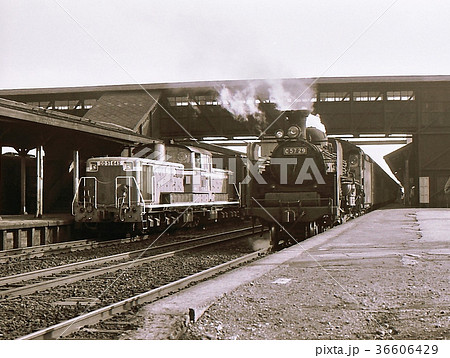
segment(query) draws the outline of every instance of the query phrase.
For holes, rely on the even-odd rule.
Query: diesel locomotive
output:
[[[130,233],[135,234],[148,232],[155,229],[163,229],[171,227],[192,226],[205,222],[239,216],[239,204],[236,198],[235,186],[231,185],[233,172],[227,170],[214,168],[211,153],[203,149],[185,145],[167,145],[158,156],[162,160],[130,157],[99,157],[87,159],[86,176],[80,178],[77,190],[72,203],[72,210],[76,221],[101,232]]]
[[[275,248],[303,239],[323,231],[332,226],[343,222],[350,218],[356,217],[371,209],[395,200],[398,197],[400,186],[358,147],[346,141],[327,137],[323,132],[315,128],[306,128],[307,111],[285,111],[276,123],[277,127],[273,135],[265,135],[259,145],[252,144],[248,146],[248,167],[249,179],[242,188],[241,204],[244,214],[270,229],[271,245]]]

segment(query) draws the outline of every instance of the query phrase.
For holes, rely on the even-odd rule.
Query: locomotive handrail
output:
[[[234,182],[233,185],[233,186],[235,190],[238,197],[239,202],[241,200],[241,196],[240,187],[238,188]],[[239,185],[241,184],[240,182]]]
[[[143,209],[142,210],[144,213],[145,209],[145,201],[139,187],[135,177],[129,176],[117,176],[115,179],[115,190],[117,194],[118,184],[118,180],[120,179],[124,179],[128,182],[126,183],[133,181],[136,187],[136,190],[138,195],[138,199],[137,203],[142,205]],[[117,208],[121,207],[120,206],[118,197],[117,196],[115,202],[116,208]],[[128,195],[128,206],[131,206],[132,201],[131,200],[131,195]],[[132,185],[129,185],[130,190],[131,189]]]
[[[95,177],[81,177],[78,182],[77,188],[74,197],[72,201],[72,215],[75,215],[75,203],[79,201],[79,191],[81,184],[82,180],[83,181],[85,186],[86,179],[93,179],[94,181],[94,208],[97,208],[97,191],[98,187],[97,178]],[[83,201],[83,206],[86,207],[86,201],[84,196]]]
[[[156,176],[152,175],[151,180],[151,202],[155,202],[156,198],[156,184],[155,177]]]

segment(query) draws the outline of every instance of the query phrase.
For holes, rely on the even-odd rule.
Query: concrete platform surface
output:
[[[0,251],[20,249],[35,246],[72,240],[72,228],[74,221],[74,217],[69,214],[48,214],[36,219],[34,215],[8,215],[0,217]]]
[[[74,223],[74,217],[70,214],[44,214],[41,218],[37,218],[33,215],[2,215],[0,218],[0,230],[11,229],[28,228],[46,226],[66,225]]]
[[[420,209],[408,208],[378,210],[243,267],[142,308],[140,312],[141,328],[125,337],[131,339],[162,339],[171,338],[194,339],[450,339],[450,259],[450,209]],[[198,321],[190,325],[183,335],[190,313]]]

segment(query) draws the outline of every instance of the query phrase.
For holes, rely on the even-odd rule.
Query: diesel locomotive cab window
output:
[[[201,155],[202,154],[198,153],[193,154],[195,155],[195,167],[197,168],[201,168]]]

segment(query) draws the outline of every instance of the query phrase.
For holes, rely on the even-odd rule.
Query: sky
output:
[[[447,39],[450,29],[450,2],[443,0],[418,1],[414,0],[258,0],[192,0],[188,1],[132,0],[0,0],[0,41],[2,49],[0,57],[0,88],[52,87],[134,83],[176,82],[195,80],[211,80],[337,76],[450,74],[450,46]]]
[[[160,1],[154,0],[0,0],[0,89],[56,87],[240,79],[388,75],[450,75],[450,44],[447,38],[450,31],[450,2],[446,0],[338,0],[221,0]]]

